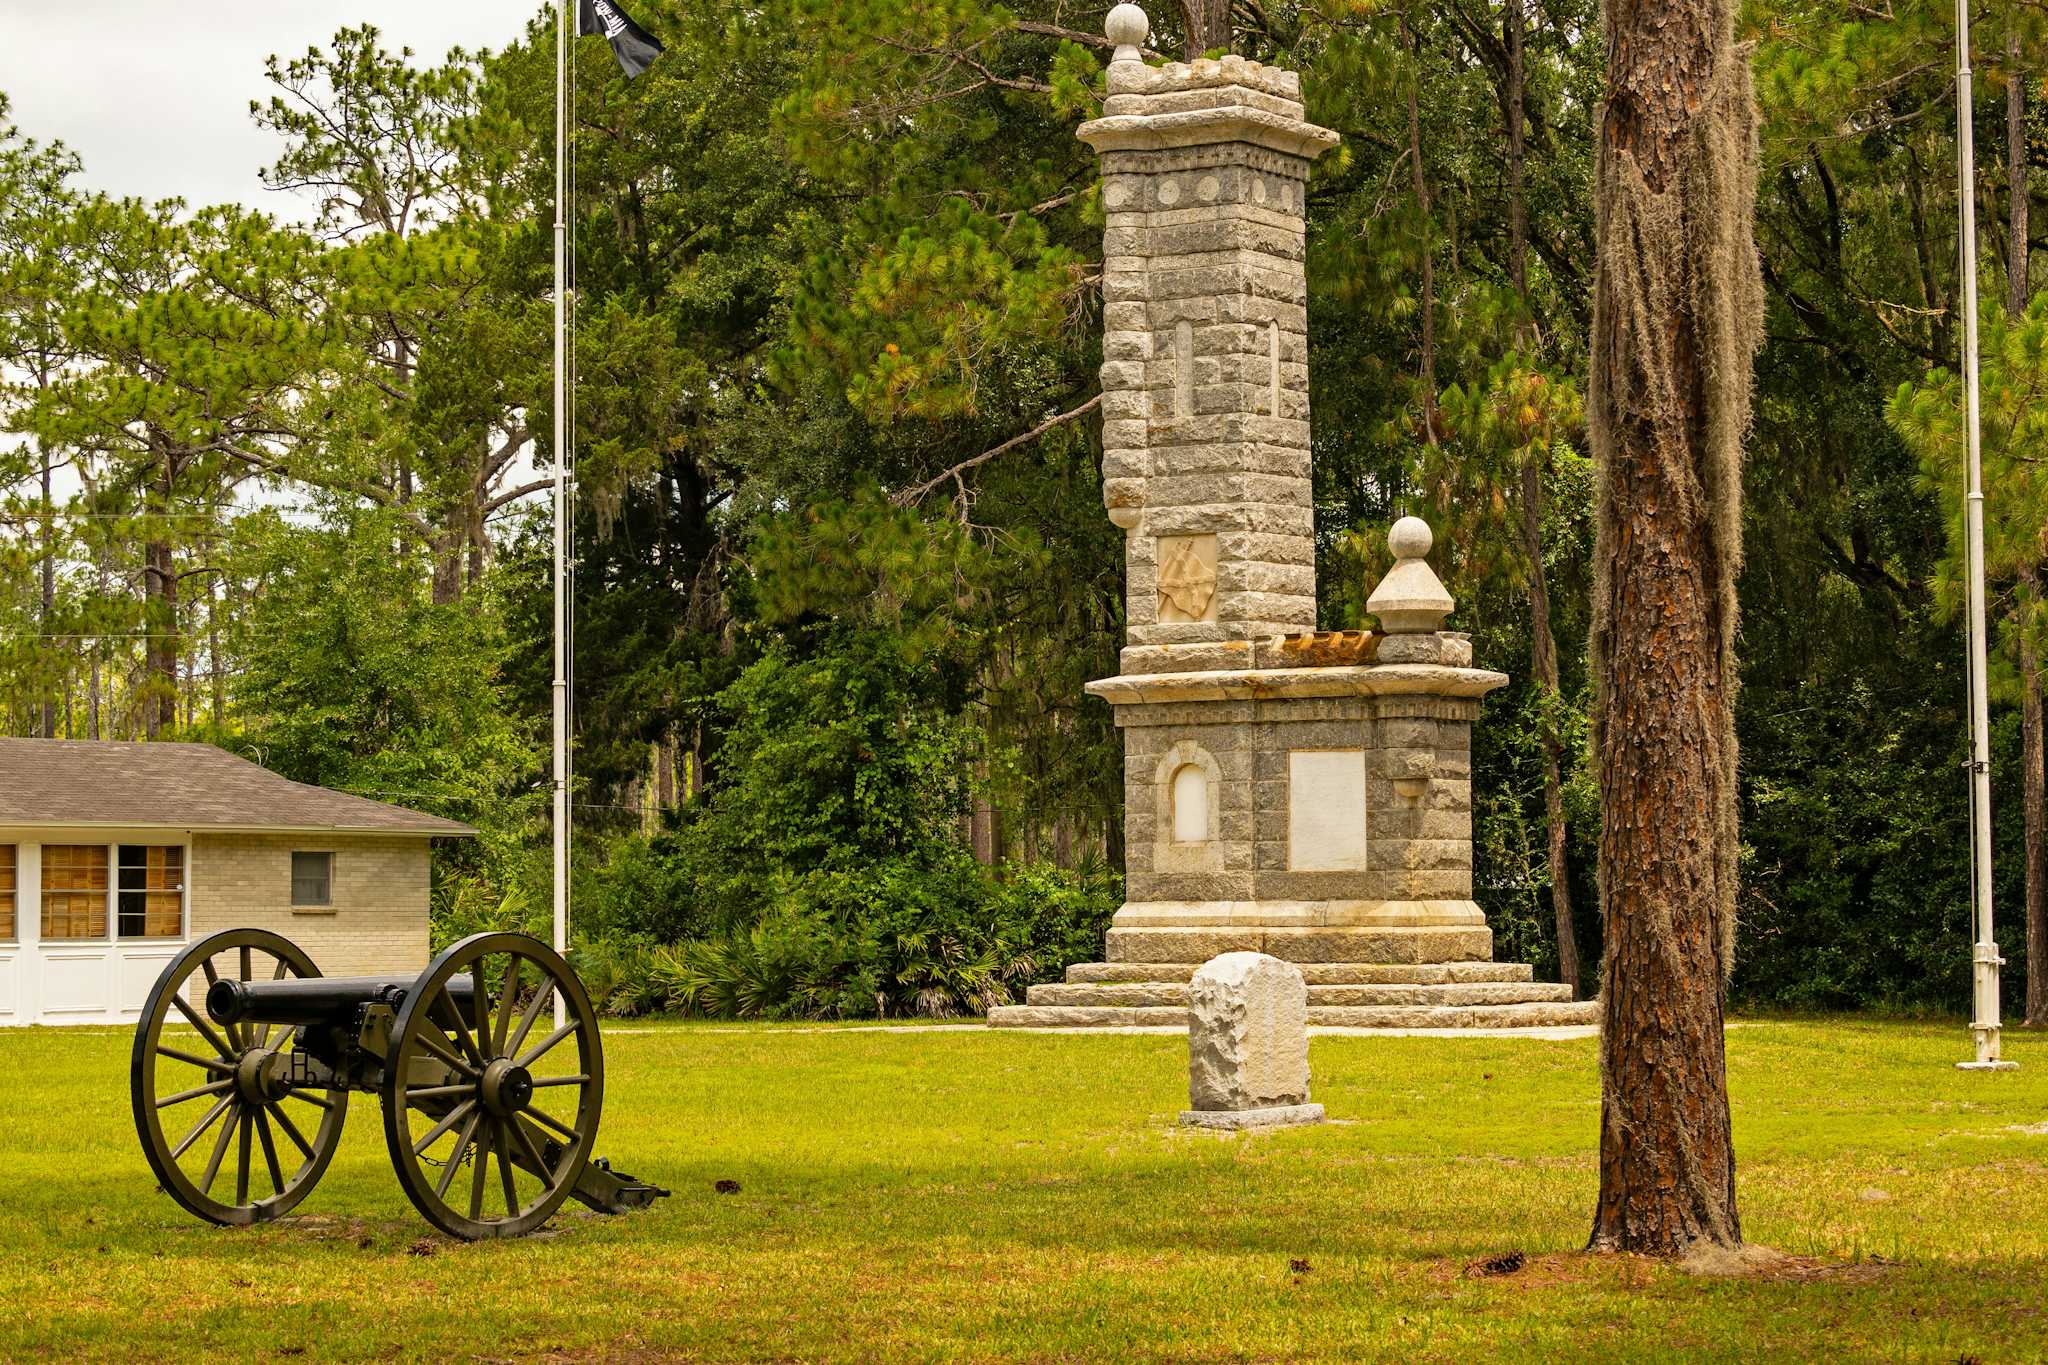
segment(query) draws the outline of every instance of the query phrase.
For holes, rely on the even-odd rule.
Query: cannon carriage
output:
[[[571,1196],[604,1213],[643,1207],[667,1192],[618,1172],[593,1155],[604,1093],[604,1064],[596,1017],[580,982],[560,955],[523,933],[485,933],[443,950],[418,977],[323,978],[308,955],[278,933],[241,928],[196,942],[165,968],[148,997],[132,1048],[131,1097],[138,1136],[162,1190],[197,1217],[228,1226],[266,1222],[287,1213],[310,1193],[335,1155],[352,1093],[376,1093],[382,1101],[384,1137],[401,1186],[420,1213],[443,1232],[467,1240],[523,1235],[538,1228]]]

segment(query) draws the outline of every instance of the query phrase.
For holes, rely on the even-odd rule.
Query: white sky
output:
[[[269,96],[262,63],[273,52],[289,58],[326,43],[338,28],[368,22],[380,28],[387,51],[409,45],[423,64],[437,61],[452,46],[502,48],[521,35],[539,0],[131,0],[0,0],[0,86],[12,99],[14,120],[32,139],[64,141],[85,159],[84,183],[94,189],[152,199],[181,196],[194,206],[237,200],[290,219],[302,216],[297,206],[262,189],[256,170],[275,161],[280,142],[251,123],[247,104]]]
[[[367,22],[378,27],[386,51],[410,47],[421,65],[435,64],[452,47],[500,49],[519,37],[542,0],[131,0],[0,0],[0,89],[10,96],[13,122],[37,142],[62,141],[84,158],[83,187],[150,200],[182,196],[193,208],[235,200],[289,220],[310,217],[310,203],[264,190],[256,172],[275,161],[282,142],[250,121],[248,102],[270,97],[263,62],[272,52],[288,58],[327,44],[337,29]],[[504,476],[506,487],[533,478],[531,449]],[[67,470],[59,496],[76,491]]]

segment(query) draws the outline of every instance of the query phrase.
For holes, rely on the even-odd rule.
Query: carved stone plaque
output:
[[[1157,620],[1162,623],[1207,622],[1216,620],[1217,538],[1214,534],[1160,536],[1157,541]]]

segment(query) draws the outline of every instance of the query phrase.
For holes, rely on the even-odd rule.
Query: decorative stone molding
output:
[[[1508,683],[1508,675],[1488,670],[1429,665],[1383,665],[1298,669],[1256,669],[1119,676],[1088,683],[1085,690],[1118,706],[1230,700],[1257,700],[1410,694],[1458,698],[1477,698]]]
[[[1402,516],[1389,531],[1388,543],[1396,562],[1369,597],[1366,610],[1378,618],[1382,632],[1390,637],[1414,633],[1440,632],[1444,620],[1456,605],[1425,558],[1433,544],[1433,532],[1420,517]]]
[[[1155,827],[1153,846],[1153,867],[1156,872],[1211,873],[1223,871],[1222,823],[1223,773],[1215,757],[1196,742],[1184,740],[1174,744],[1158,759],[1153,776]],[[1180,779],[1185,769],[1193,769],[1203,775],[1205,808],[1200,840],[1183,840]]]

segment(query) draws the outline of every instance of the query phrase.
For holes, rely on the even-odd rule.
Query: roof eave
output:
[[[199,834],[340,834],[356,836],[431,838],[473,838],[479,833],[475,828],[458,824],[445,828],[400,828],[321,824],[218,824],[170,821],[136,821],[15,819],[0,814],[0,829],[23,829],[167,830]]]

